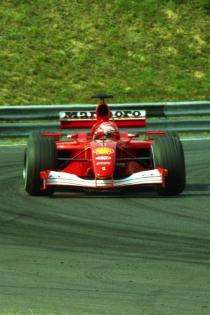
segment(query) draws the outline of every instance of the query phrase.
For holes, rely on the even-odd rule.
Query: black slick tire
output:
[[[170,196],[177,195],[183,192],[185,188],[186,184],[186,179],[185,162],[183,149],[182,144],[179,138],[175,136],[171,135],[163,135],[153,141],[151,148],[154,168],[159,168],[157,167],[163,168],[168,170],[168,174],[165,179],[165,187],[157,186],[157,190],[158,194],[163,195]]]
[[[56,150],[55,139],[49,137],[45,137],[38,134],[31,134],[28,140],[27,146],[25,151],[24,160],[23,179],[24,177],[24,187],[26,191],[29,195],[35,196],[42,195],[49,195],[53,193],[53,188],[49,187],[44,191],[41,189],[42,185],[42,181],[40,177],[40,171],[45,170],[56,170]]]

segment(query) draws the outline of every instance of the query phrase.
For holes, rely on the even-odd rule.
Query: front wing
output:
[[[43,190],[47,188],[47,186],[66,186],[86,188],[104,189],[126,187],[130,186],[147,185],[152,185],[159,184],[164,187],[165,183],[165,177],[167,174],[167,169],[157,168],[156,169],[138,172],[134,173],[130,176],[122,179],[94,179],[90,180],[81,178],[73,174],[68,173],[64,172],[48,171],[41,171],[40,174],[41,178],[43,181]]]

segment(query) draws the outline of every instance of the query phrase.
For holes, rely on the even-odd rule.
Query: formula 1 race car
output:
[[[161,131],[143,132],[143,140],[139,136],[139,132],[133,132],[125,131],[126,128],[144,128],[146,124],[146,109],[133,110],[129,108],[112,111],[104,100],[112,95],[94,95],[100,100],[95,112],[89,111],[76,111],[60,112],[61,129],[83,129],[77,133],[69,133],[63,139],[61,132],[43,133],[39,134],[33,133],[29,137],[25,153],[23,174],[26,192],[31,195],[50,195],[59,187],[76,188],[99,190],[105,191],[115,189],[142,186],[154,186],[159,195],[178,195],[185,189],[185,165],[183,149],[178,135]],[[89,128],[89,132],[84,132],[85,128]]]

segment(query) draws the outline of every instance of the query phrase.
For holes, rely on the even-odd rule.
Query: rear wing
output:
[[[114,120],[118,127],[119,128],[142,128],[146,127],[146,117],[165,117],[164,106],[160,105],[136,106],[131,106],[127,109],[125,109],[125,105],[123,106],[116,105],[114,106],[110,106],[110,116],[109,120],[112,121]],[[86,110],[71,110],[59,113],[60,121],[60,129],[80,129],[91,128],[97,121],[96,114],[95,110]]]

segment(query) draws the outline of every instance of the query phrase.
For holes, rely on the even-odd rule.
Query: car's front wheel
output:
[[[153,166],[156,168],[160,167],[168,170],[168,173],[165,179],[165,187],[157,186],[157,192],[161,195],[176,195],[181,193],[184,189],[186,184],[186,180],[185,163],[184,154],[182,144],[179,138],[172,135],[164,135],[154,140],[151,147],[153,162]]]
[[[56,147],[55,142],[52,138],[48,137],[44,137],[38,134],[32,134],[29,138],[25,152],[24,159],[23,177],[24,181],[24,187],[27,193],[31,195],[48,195],[52,194],[53,190],[50,186],[45,190],[41,189],[42,185],[42,181],[40,177],[40,171],[45,170],[56,170]]]

